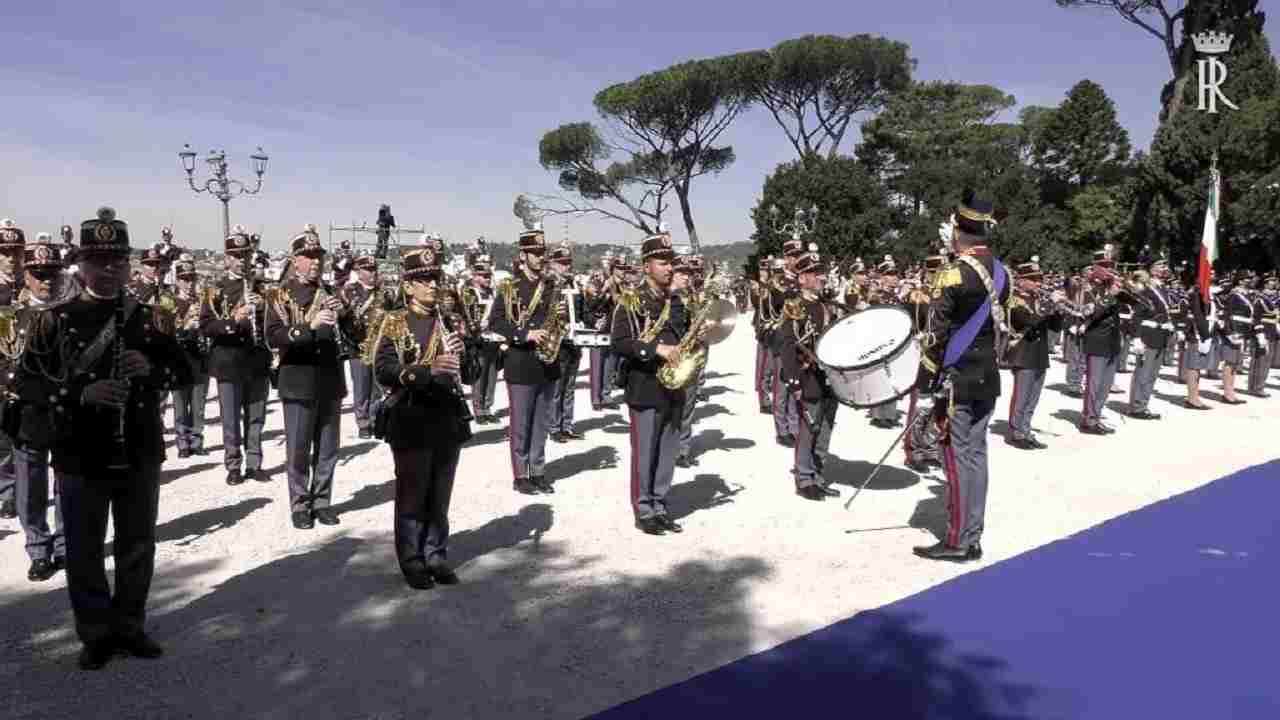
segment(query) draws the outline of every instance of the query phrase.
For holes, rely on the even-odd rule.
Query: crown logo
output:
[[[1222,32],[1208,31],[1192,35],[1192,39],[1195,49],[1199,52],[1205,54],[1221,54],[1229,51],[1235,36]]]

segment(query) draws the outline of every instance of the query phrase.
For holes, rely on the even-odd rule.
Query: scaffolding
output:
[[[355,257],[365,254],[376,257],[378,227],[369,225],[365,222],[357,224],[353,220],[350,226],[341,226],[330,223],[328,233],[328,252],[331,258],[337,253],[339,244],[344,240],[349,242],[351,255]],[[413,227],[404,227],[398,226],[389,229],[386,257],[378,259],[378,270],[383,277],[398,277],[400,268],[401,248],[415,246],[417,238],[427,232],[425,226]],[[350,237],[341,237],[345,233]],[[335,241],[335,233],[339,237]],[[408,235],[406,240],[401,238]]]

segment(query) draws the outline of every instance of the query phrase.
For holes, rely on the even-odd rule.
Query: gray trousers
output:
[[[777,436],[788,436],[793,437],[798,433],[799,419],[795,396],[785,390],[785,385],[782,379],[782,364],[778,355],[771,352],[770,356],[772,412],[775,429]]]
[[[1047,371],[1043,369],[1028,369],[1018,368],[1013,370],[1013,389],[1010,401],[1008,421],[1013,438],[1024,439],[1032,436],[1032,419],[1039,402]]]
[[[371,408],[371,402],[375,392],[375,383],[373,367],[364,363],[358,359],[352,357],[349,361],[349,370],[352,381],[352,402],[354,419],[359,430],[370,428],[372,423]]]
[[[261,438],[265,419],[266,404],[269,390],[269,381],[265,376],[240,383],[218,381],[218,398],[224,442],[224,465],[228,471],[241,469],[242,446],[245,469],[256,470],[261,468],[262,458]]]
[[[449,532],[448,514],[461,447],[457,444],[432,442],[429,438],[426,447],[409,449],[392,449],[396,477],[394,513],[394,532],[397,557],[401,564],[416,558],[427,560],[435,556],[442,560],[446,557]]]
[[[900,416],[900,412],[898,408],[898,401],[893,401],[874,406],[869,411],[870,417],[873,419],[883,420],[897,423]]]
[[[1270,339],[1269,341],[1271,353],[1270,366],[1273,369],[1280,369],[1280,339]]]
[[[948,483],[948,527],[945,542],[952,547],[967,548],[979,541],[983,532],[989,477],[988,472],[987,427],[995,408],[994,400],[956,403],[950,416],[948,433],[943,441],[945,458],[944,469]]]
[[[0,502],[16,500],[16,475],[13,442],[6,434],[0,432]]]
[[[1066,373],[1065,382],[1069,389],[1079,391],[1082,386],[1082,382],[1085,372],[1085,367],[1082,336],[1064,332],[1063,336],[1064,350],[1064,357],[1066,364]]]
[[[339,446],[341,400],[337,397],[317,400],[298,400],[282,399],[286,439],[286,460],[291,509],[295,512],[316,508],[326,508],[330,506]]]
[[[1055,353],[1061,341],[1062,331],[1046,330],[1046,335],[1049,353],[1051,354]]]
[[[160,463],[120,471],[100,470],[85,476],[62,472],[59,476],[66,542],[66,576],[78,637],[86,643],[103,641],[113,634],[135,634],[143,630],[147,597],[153,576],[156,544],[155,533],[158,508]],[[114,592],[108,582],[105,567],[105,545],[108,514],[113,523]]]
[[[588,349],[590,398],[593,409],[599,410],[607,401],[610,393],[606,373],[608,349],[601,347],[593,347]]]
[[[510,410],[509,423],[509,445],[514,479],[524,479],[543,476],[545,465],[545,452],[551,404],[554,396],[555,382],[548,382],[536,385],[522,385],[507,383]]]
[[[1163,365],[1170,367],[1178,365],[1178,356],[1179,344],[1176,333],[1170,333],[1166,345]],[[1179,377],[1181,377],[1181,372],[1179,372]]]
[[[760,408],[772,408],[772,403],[773,378],[775,370],[774,356],[764,343],[757,341],[756,349],[755,382],[755,387]]]
[[[630,437],[632,454],[631,469],[630,496],[633,511],[638,521],[667,514],[666,497],[672,485],[678,441],[679,423],[683,402],[663,410],[652,409],[630,409]]]
[[[804,410],[801,414],[794,452],[793,474],[797,488],[828,485],[829,481],[824,478],[823,471],[826,460],[829,455],[829,447],[839,403],[833,398],[827,397],[817,401],[806,401],[797,396],[796,401]],[[810,426],[810,417],[816,425]]]
[[[706,374],[705,365],[686,388],[686,395],[683,410],[681,415],[678,445],[678,456],[687,458],[690,454],[693,436],[693,417],[697,402],[697,397],[704,387]]]
[[[1130,385],[1130,391],[1129,412],[1135,412],[1143,411],[1147,409],[1158,377],[1159,369],[1163,366],[1165,353],[1164,346],[1157,348],[1147,347],[1142,355],[1136,362]]]
[[[1132,337],[1126,334],[1122,336],[1121,343],[1121,351],[1117,359],[1117,373],[1129,373],[1129,360],[1132,341]]]
[[[1112,356],[1086,355],[1085,368],[1085,386],[1082,419],[1082,425],[1093,425],[1099,422],[1116,373],[1116,357]]]
[[[56,557],[65,557],[65,537],[57,481],[50,483],[49,451],[20,447],[15,450],[15,468],[17,476],[17,509],[26,540],[25,548],[30,560],[49,560]],[[47,519],[51,488],[55,515],[55,524],[51,532]]]
[[[604,394],[607,403],[614,389],[619,366],[622,359],[620,355],[616,353],[606,349],[604,353]]]
[[[1252,393],[1260,393],[1264,391],[1274,349],[1269,346],[1265,354],[1256,350],[1250,352],[1251,362],[1248,374],[1248,391]]]
[[[557,362],[560,368],[560,376],[553,384],[553,396],[548,408],[547,426],[550,432],[573,432],[575,389],[581,358],[581,349],[566,343],[561,348]]]
[[[204,448],[203,434],[205,423],[205,411],[209,387],[209,376],[205,374],[197,374],[193,384],[172,390],[172,399],[174,410],[177,449],[194,450]]]
[[[499,369],[498,354],[496,350],[489,347],[483,347],[479,352],[480,375],[471,387],[472,412],[474,416],[479,417],[491,415]]]

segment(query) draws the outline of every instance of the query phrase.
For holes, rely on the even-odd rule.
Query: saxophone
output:
[[[559,279],[553,277],[550,281],[550,292],[545,319],[541,328],[546,334],[545,340],[536,346],[535,353],[539,360],[545,364],[551,364],[557,361],[562,343],[568,331],[567,324],[559,312],[559,305],[561,296]]]
[[[670,390],[681,390],[694,380],[705,366],[707,358],[707,346],[700,336],[702,328],[706,323],[715,304],[714,302],[704,302],[699,307],[673,354],[657,371],[657,378],[662,386]]]

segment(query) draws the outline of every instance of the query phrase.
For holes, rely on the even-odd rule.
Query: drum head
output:
[[[844,318],[826,330],[819,340],[816,355],[820,363],[835,370],[854,371],[872,367],[902,349],[913,338],[913,327],[910,315],[901,308],[893,306],[882,306],[864,309]]]

